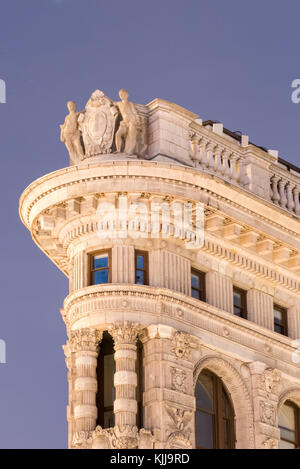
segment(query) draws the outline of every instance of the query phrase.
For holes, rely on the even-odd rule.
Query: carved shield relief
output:
[[[99,90],[94,91],[86,105],[85,110],[79,117],[79,122],[85,149],[85,157],[95,156],[93,155],[111,153],[115,129],[116,120],[118,113],[118,111],[109,98],[105,96],[103,92]]]

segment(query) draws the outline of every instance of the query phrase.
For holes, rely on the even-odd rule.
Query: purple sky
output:
[[[25,187],[38,177],[67,165],[67,154],[64,146],[59,140],[59,124],[65,119],[67,99],[76,100],[79,109],[83,108],[92,91],[98,88],[115,100],[120,87],[128,88],[132,101],[146,103],[157,97],[172,101],[197,113],[201,118],[219,120],[227,128],[248,134],[253,142],[279,151],[280,156],[299,166],[300,128],[300,106],[291,102],[291,82],[300,76],[299,60],[300,44],[299,25],[300,5],[298,0],[276,1],[204,0],[117,0],[2,0],[0,7],[0,78],[7,82],[7,104],[0,104],[1,192],[1,294],[0,337],[7,343],[7,364],[0,364],[0,448],[64,448],[67,444],[66,406],[67,402],[67,379],[62,344],[66,342],[65,328],[59,312],[67,292],[67,280],[34,244],[18,216],[18,199]]]

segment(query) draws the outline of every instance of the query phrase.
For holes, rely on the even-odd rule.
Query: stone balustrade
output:
[[[271,199],[273,203],[290,212],[298,216],[300,215],[300,200],[299,196],[300,190],[300,182],[296,178],[290,176],[289,172],[285,171],[280,171],[276,168],[272,167],[270,175],[270,187]]]
[[[190,133],[190,157],[195,168],[199,170],[218,177],[231,184],[237,185],[256,194],[286,210],[297,216],[300,216],[300,201],[299,197],[300,189],[300,174],[295,171],[290,171],[278,162],[278,158],[271,152],[269,153],[265,152],[251,144],[244,145],[236,143],[233,145],[226,141],[222,142],[219,135],[197,126],[197,130]],[[267,188],[270,182],[270,191],[269,194]],[[260,190],[265,185],[266,191]],[[261,153],[265,153],[263,159]]]

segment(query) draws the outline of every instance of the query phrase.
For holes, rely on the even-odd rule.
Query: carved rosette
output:
[[[275,426],[276,420],[276,410],[274,405],[266,401],[260,401],[260,416],[261,422],[267,424],[271,426]]]
[[[185,393],[186,391],[186,381],[187,375],[185,371],[181,369],[175,367],[171,367],[172,388],[172,389],[178,391]]]

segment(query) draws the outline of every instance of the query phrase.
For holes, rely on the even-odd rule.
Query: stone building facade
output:
[[[277,152],[258,147],[250,142],[248,137],[228,131],[219,123],[199,119],[197,115],[172,103],[157,98],[145,106],[132,104],[120,92],[121,102],[115,103],[97,89],[79,114],[71,104],[70,117],[62,127],[62,139],[69,150],[71,165],[40,178],[26,189],[20,199],[20,216],[38,246],[69,279],[69,294],[65,300],[61,313],[66,325],[68,340],[64,348],[68,370],[69,400],[67,411],[70,448],[292,448],[300,445],[300,223],[300,170],[279,158]]]

